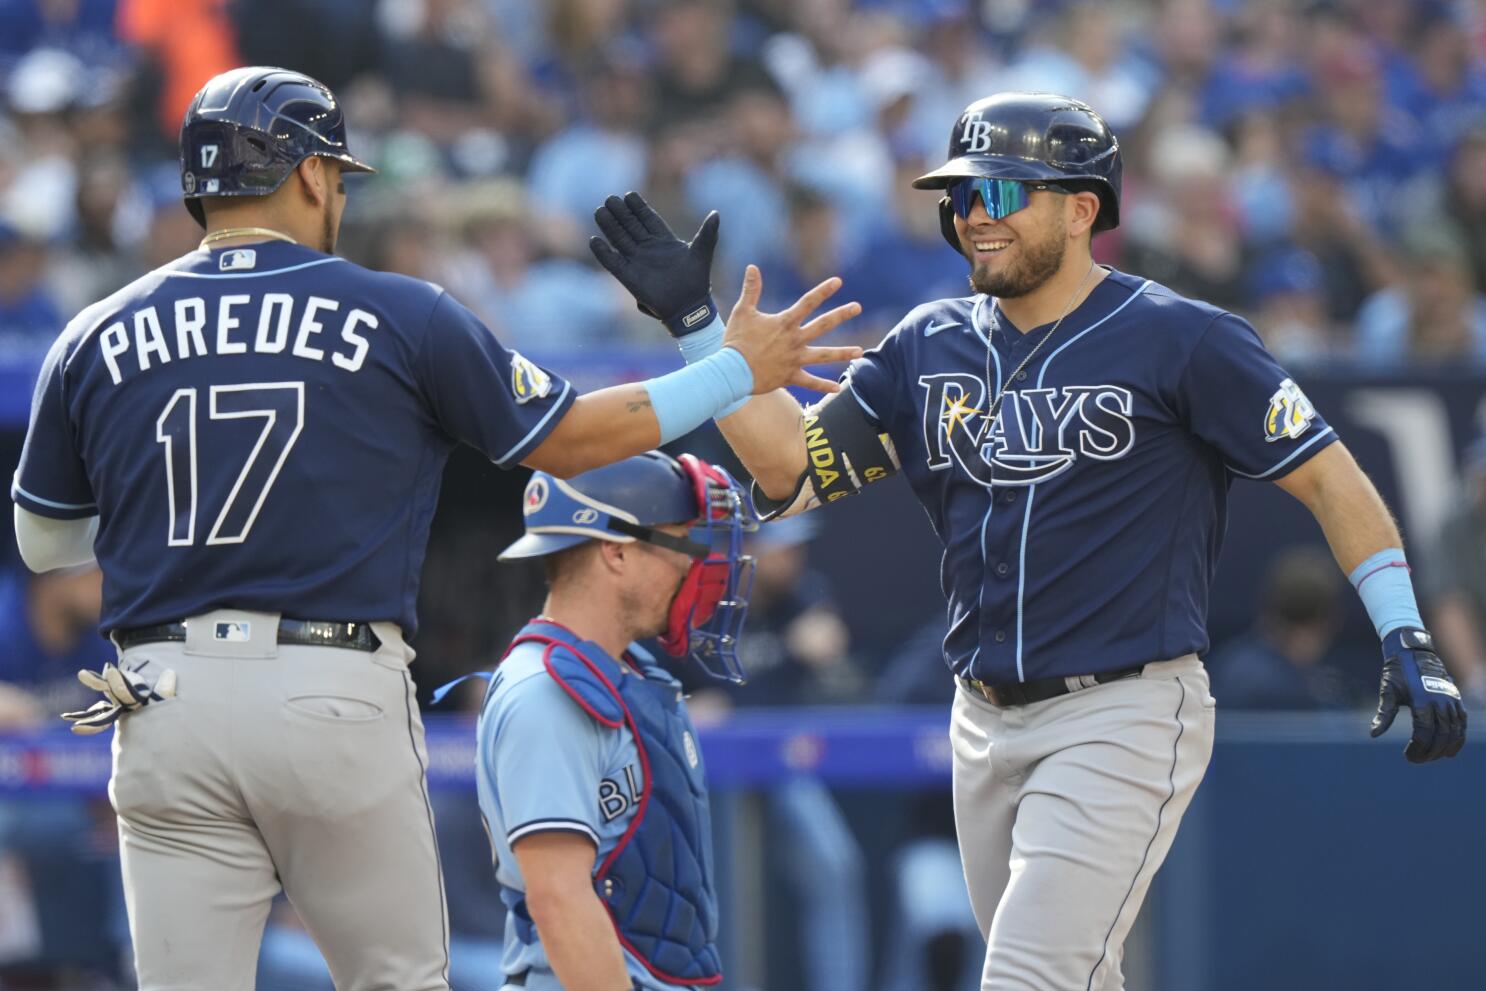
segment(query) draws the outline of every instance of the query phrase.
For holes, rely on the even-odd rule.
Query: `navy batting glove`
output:
[[[604,237],[592,237],[588,245],[599,262],[634,296],[640,310],[661,320],[672,335],[678,338],[709,326],[719,313],[710,294],[710,273],[720,220],[716,210],[708,214],[690,243],[677,238],[661,216],[636,192],[629,192],[622,198],[611,195],[595,213],[595,220]]]
[[[1467,716],[1458,689],[1434,649],[1432,637],[1427,631],[1415,628],[1402,628],[1390,632],[1383,640],[1384,662],[1378,711],[1372,723],[1371,734],[1375,739],[1390,727],[1400,706],[1410,707],[1414,730],[1404,752],[1409,762],[1424,763],[1443,757],[1452,757],[1459,753],[1466,739]]]

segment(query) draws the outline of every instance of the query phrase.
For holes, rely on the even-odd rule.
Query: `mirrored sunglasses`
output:
[[[989,218],[998,220],[1027,207],[1030,202],[1031,192],[1039,190],[1064,191],[1047,184],[1021,180],[969,177],[953,180],[947,189],[955,214],[967,221],[977,196],[982,200]]]

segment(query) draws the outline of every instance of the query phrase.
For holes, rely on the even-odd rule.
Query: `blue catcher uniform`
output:
[[[611,911],[632,977],[642,987],[655,989],[716,984],[722,973],[715,943],[718,917],[713,884],[711,833],[703,764],[681,696],[681,685],[634,644],[619,661],[561,626],[538,619],[522,630],[493,678],[479,726],[478,795],[494,846],[497,873],[508,909],[504,966],[508,974],[528,974],[526,987],[557,986],[524,900],[526,887],[510,844],[536,831],[567,830],[587,835],[596,845],[595,889]]]
[[[298,244],[275,240],[189,253],[81,312],[54,343],[40,376],[12,498],[29,512],[62,520],[98,517],[94,552],[105,576],[102,626],[120,649],[119,668],[151,703],[118,723],[110,794],[119,817],[123,871],[140,989],[252,989],[260,938],[274,895],[287,892],[342,988],[447,989],[445,904],[426,789],[423,732],[408,668],[419,575],[445,460],[456,443],[470,443],[503,467],[517,464],[542,442],[574,399],[569,385],[503,347],[474,316],[435,285],[366,269]],[[347,171],[367,170],[346,151],[344,121],[332,93],[302,74],[246,68],[217,77],[196,97],[182,130],[184,195],[199,220],[201,197],[271,193],[306,156],[333,158]]]
[[[508,910],[504,967],[512,986],[557,991],[560,985],[527,902],[532,880],[523,876],[513,847],[523,838],[539,832],[577,832],[594,843],[593,890],[609,914],[631,978],[638,988],[712,987],[723,979],[716,942],[718,922],[704,765],[678,682],[633,643],[620,658],[545,615],[530,622],[515,639],[492,677],[478,726],[477,788]],[[673,655],[689,654],[709,675],[742,682],[735,650],[746,610],[752,561],[741,553],[742,532],[754,524],[741,492],[724,471],[684,454],[679,462],[653,451],[564,481],[538,471],[523,496],[526,534],[503,552],[502,559],[545,556],[591,541],[650,542],[693,558],[670,603],[660,646]],[[689,525],[685,539],[657,528],[670,522]],[[564,589],[558,576],[553,585],[554,600]],[[573,625],[589,621],[580,608]]]

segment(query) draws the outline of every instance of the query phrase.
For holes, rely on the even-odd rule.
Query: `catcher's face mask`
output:
[[[677,545],[656,538],[668,536],[654,531],[638,538],[680,550],[692,557],[691,565],[671,606],[667,630],[658,641],[671,656],[690,654],[709,676],[741,685],[747,679],[735,650],[746,614],[755,559],[742,553],[742,534],[758,525],[744,502],[741,491],[724,470],[684,453],[679,460],[692,486],[701,513],[684,538],[671,538]]]
[[[961,219],[968,219],[977,197],[981,200],[989,217],[994,220],[1000,220],[1027,207],[1031,199],[1031,192],[1039,190],[1063,191],[1044,183],[1020,180],[967,177],[953,180],[946,188],[954,211]]]

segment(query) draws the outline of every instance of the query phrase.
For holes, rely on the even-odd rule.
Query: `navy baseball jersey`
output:
[[[956,674],[996,682],[1089,674],[1205,651],[1208,593],[1225,528],[1227,490],[1234,477],[1280,478],[1337,438],[1244,320],[1141,279],[1113,270],[1048,339],[1052,324],[1021,334],[985,295],[936,301],[914,309],[882,342],[847,370],[851,393],[893,442],[904,472],[944,545],[940,577],[950,610],[945,658]],[[1007,378],[1043,339],[1047,342],[1009,384],[994,425],[986,417]]]
[[[418,581],[445,460],[457,442],[470,443],[502,467],[517,464],[542,442],[575,398],[570,385],[502,346],[473,315],[434,284],[369,270],[296,244],[273,242],[187,254],[80,313],[51,348],[36,388],[28,434],[11,495],[20,506],[53,518],[101,517],[95,551],[105,576],[102,630],[174,621],[218,607],[281,612],[291,617],[341,621],[396,621],[411,636]]]

